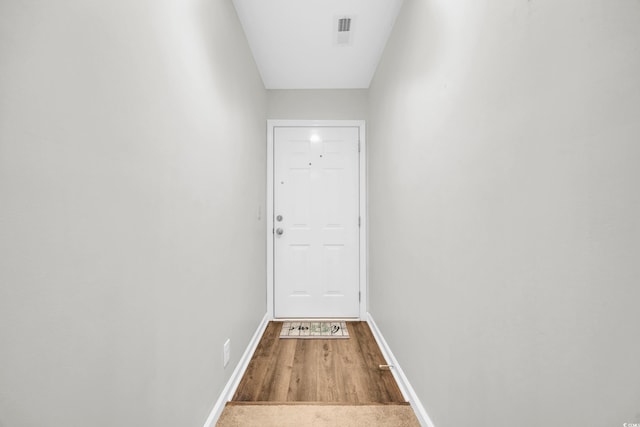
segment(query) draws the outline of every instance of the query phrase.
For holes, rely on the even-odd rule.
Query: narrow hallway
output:
[[[373,418],[390,408],[414,411],[422,427],[535,427],[640,425],[640,156],[640,0],[457,0],[93,0],[1,0],[0,5],[0,427],[214,427],[229,400],[238,413],[252,411],[252,422],[265,427],[268,410],[299,427],[292,411],[331,425],[378,424],[348,411],[367,406]],[[316,316],[312,314],[281,315],[274,312],[273,234],[284,247],[295,223],[288,213],[274,212],[269,122],[362,122],[360,210],[349,220],[360,228],[359,288],[350,294],[361,305],[357,315],[322,315],[326,317],[366,320],[409,405],[380,403],[378,387],[388,372],[378,372],[379,361],[359,347],[352,358],[348,343],[286,342],[275,338],[257,353],[269,358],[250,369],[257,388],[240,390],[243,403],[232,399],[270,319]],[[330,158],[318,158],[299,171],[311,177]],[[313,369],[300,368],[318,354]]]

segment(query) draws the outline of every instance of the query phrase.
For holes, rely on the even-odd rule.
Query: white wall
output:
[[[406,0],[370,90],[369,132],[371,312],[437,427],[554,426],[618,426],[640,421],[640,309],[640,119],[640,2],[633,0],[579,0],[498,2],[486,0]]]
[[[362,89],[347,90],[343,89],[314,89],[310,90],[268,90],[268,118],[273,119],[320,120],[359,120],[366,119],[368,104],[368,90]]]
[[[4,0],[0,6],[0,426],[201,426],[266,310],[264,221],[257,219],[258,206],[264,204],[266,94],[230,0],[88,1],[81,0],[37,1]],[[222,343],[229,336],[232,341],[232,361],[226,370],[222,366]]]

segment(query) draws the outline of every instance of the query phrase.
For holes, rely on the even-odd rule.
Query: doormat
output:
[[[280,338],[315,339],[330,339],[349,338],[349,333],[345,322],[341,322],[283,322]]]

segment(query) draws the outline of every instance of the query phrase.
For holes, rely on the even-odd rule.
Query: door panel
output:
[[[357,317],[359,313],[359,182],[358,147],[359,129],[355,127],[274,127],[274,305],[276,317]]]

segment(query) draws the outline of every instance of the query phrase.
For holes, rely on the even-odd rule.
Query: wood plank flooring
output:
[[[390,371],[379,370],[379,365],[386,363],[366,322],[347,322],[350,339],[279,339],[282,322],[270,322],[239,385],[233,398],[233,402],[310,402],[398,404],[406,403]]]

